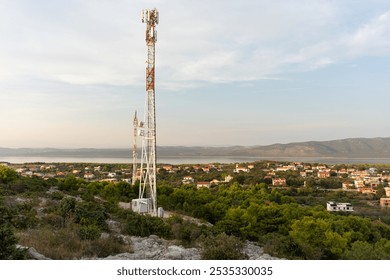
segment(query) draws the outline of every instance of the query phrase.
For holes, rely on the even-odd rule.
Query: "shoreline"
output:
[[[258,157],[236,156],[170,156],[157,157],[157,164],[199,164],[216,163],[227,164],[262,161],[266,160],[273,161],[303,162],[312,163],[337,164],[390,164],[390,158],[353,158],[331,157]],[[132,158],[118,157],[73,157],[41,156],[26,156],[19,155],[15,156],[10,156],[0,157],[0,162],[15,164],[40,163],[85,163],[128,164],[132,164]]]

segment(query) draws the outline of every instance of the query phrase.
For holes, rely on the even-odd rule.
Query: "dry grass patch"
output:
[[[34,247],[38,252],[51,259],[60,260],[83,259],[101,258],[125,252],[132,252],[131,244],[125,244],[120,238],[116,238],[112,236],[95,240],[81,240],[78,234],[78,226],[66,227],[67,228],[55,229],[50,227],[46,227],[38,229],[28,229],[30,230],[16,233],[20,244],[29,247]]]

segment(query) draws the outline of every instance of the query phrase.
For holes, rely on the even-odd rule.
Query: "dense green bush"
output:
[[[79,230],[79,232],[78,234],[81,240],[95,240],[99,238],[101,234],[101,230],[98,225],[92,224],[88,224],[86,225],[82,225]]]
[[[6,184],[11,182],[17,179],[18,175],[17,174],[14,170],[2,165],[0,165],[0,183],[4,183]]]
[[[176,215],[174,215],[167,219],[167,223],[168,223],[171,229],[173,239],[180,240],[184,246],[194,246],[198,245],[197,242],[199,238],[209,233],[209,228],[203,225],[201,226],[198,225],[189,221],[187,221]]]
[[[248,258],[242,251],[244,243],[236,237],[227,235],[224,232],[215,236],[211,235],[205,238],[202,249],[201,254],[202,259],[207,260],[235,260],[246,259]]]
[[[104,207],[96,203],[90,202],[82,202],[76,204],[74,212],[74,222],[85,226],[90,225],[94,225],[98,226],[102,230],[107,230],[108,228],[106,222],[107,216],[108,218],[108,213],[106,212]]]
[[[161,218],[156,217],[152,217],[148,215],[141,215],[130,211],[127,217],[127,222],[125,228],[127,234],[132,235],[146,237],[144,236],[155,235],[165,238],[170,238],[172,234],[169,225],[164,222]]]
[[[17,241],[16,237],[15,237],[11,223],[11,215],[8,209],[2,206],[1,196],[0,198],[0,260],[10,260],[25,259],[27,258],[26,251],[16,247]]]

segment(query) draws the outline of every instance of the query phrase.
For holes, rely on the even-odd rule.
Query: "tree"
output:
[[[58,209],[59,213],[63,220],[63,225],[64,227],[67,220],[68,220],[75,211],[76,204],[76,200],[74,198],[70,197],[66,197],[62,199]]]
[[[0,183],[4,183],[6,184],[10,182],[11,182],[17,178],[17,174],[14,170],[2,165],[0,165]]]
[[[306,259],[339,259],[346,249],[351,237],[351,232],[349,232],[347,226],[340,223],[337,223],[331,218],[326,219],[322,218],[305,217],[302,219],[294,222],[291,227],[290,235],[294,241],[298,244],[300,248],[305,255]],[[342,220],[343,223],[346,220]],[[337,224],[338,227],[334,226]]]
[[[381,260],[388,259],[390,254],[386,251],[384,246],[380,246],[382,242],[378,242],[378,244],[371,244],[367,242],[363,241],[357,241],[355,242],[354,242],[349,250],[345,251],[343,255],[343,259],[350,260]],[[389,242],[388,240],[387,243]]]
[[[10,220],[11,220],[11,215],[8,209],[2,205],[1,196],[0,199],[0,260],[7,260],[26,259],[26,254],[25,250],[19,249],[16,247],[17,241],[16,237],[14,235],[12,227]]]
[[[64,183],[60,185],[60,190],[67,191],[77,191],[85,182],[84,180],[80,179],[77,178],[71,175],[69,176],[67,176],[63,182]]]

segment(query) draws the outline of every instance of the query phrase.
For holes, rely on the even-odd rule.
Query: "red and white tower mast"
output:
[[[142,22],[146,23],[146,41],[148,53],[147,55],[146,78],[146,92],[144,118],[143,126],[140,126],[142,139],[142,149],[141,164],[140,168],[141,174],[139,198],[141,199],[146,198],[150,199],[148,210],[148,212],[154,216],[157,216],[157,198],[156,175],[156,126],[155,103],[155,44],[157,40],[157,35],[156,26],[159,20],[159,15],[157,9],[148,9],[142,11],[141,16]]]

